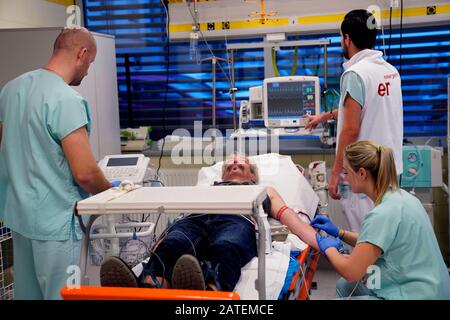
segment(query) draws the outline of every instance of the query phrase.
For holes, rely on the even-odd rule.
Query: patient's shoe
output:
[[[100,270],[100,278],[101,286],[112,287],[138,287],[138,279],[134,273],[130,268],[124,261],[117,257],[108,257],[102,264]]]
[[[173,288],[178,289],[203,290],[206,288],[202,269],[199,262],[194,256],[186,254],[180,257],[177,261],[173,269],[172,275],[172,279],[171,283]]]

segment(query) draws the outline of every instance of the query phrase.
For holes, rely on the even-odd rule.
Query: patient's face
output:
[[[255,181],[256,179],[255,175],[251,172],[250,163],[248,159],[244,157],[240,156],[236,156],[230,160],[226,162],[222,179],[224,181],[236,181],[240,182],[249,181]]]

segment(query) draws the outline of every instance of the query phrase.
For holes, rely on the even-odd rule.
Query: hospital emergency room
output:
[[[268,300],[450,300],[449,118],[450,112],[450,1],[440,0],[341,0],[0,0],[0,300]]]

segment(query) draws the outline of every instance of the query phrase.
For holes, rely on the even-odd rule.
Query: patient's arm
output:
[[[317,250],[319,249],[316,239],[316,231],[307,223],[299,219],[297,214],[292,209],[288,208],[283,214],[280,221],[284,225],[285,225],[296,235],[303,241]],[[286,205],[283,199],[275,189],[271,187],[267,187],[266,191],[271,201],[271,206],[270,215],[275,218],[277,213],[279,209]]]

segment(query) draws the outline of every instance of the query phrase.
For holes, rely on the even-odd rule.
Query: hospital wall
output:
[[[68,16],[66,13],[66,6],[75,2],[71,0],[65,1],[26,0],[0,0],[0,28],[19,28],[42,27],[63,27],[65,24]]]
[[[81,85],[73,88],[83,96],[88,102],[90,109],[91,126],[90,141],[92,151],[96,160],[100,160],[106,155],[120,153],[120,135],[116,61],[115,46],[115,40],[113,36],[94,33],[97,44],[97,56],[95,61],[90,67],[88,75],[84,78]],[[9,81],[23,73],[40,68],[47,62],[52,53],[53,44],[61,29],[55,28],[34,28],[0,29],[0,71],[0,89]]]
[[[342,0],[338,1],[322,0],[309,1],[289,0],[265,0],[265,12],[267,20],[259,23],[261,8],[260,1],[227,0],[218,2],[212,1],[199,1],[198,6],[198,21],[205,37],[240,36],[281,32],[285,33],[300,32],[325,32],[338,30],[344,15],[351,10],[358,8],[369,10],[379,14],[380,18],[385,26],[389,25],[390,3],[393,2],[392,25],[395,27],[400,25],[400,0]],[[404,1],[402,26],[439,24],[450,19],[450,3],[446,0],[411,0]],[[170,16],[170,36],[174,39],[188,39],[191,31],[193,19],[185,2],[175,1],[169,6]],[[213,31],[207,23],[215,23]],[[193,4],[190,9],[193,11]]]

